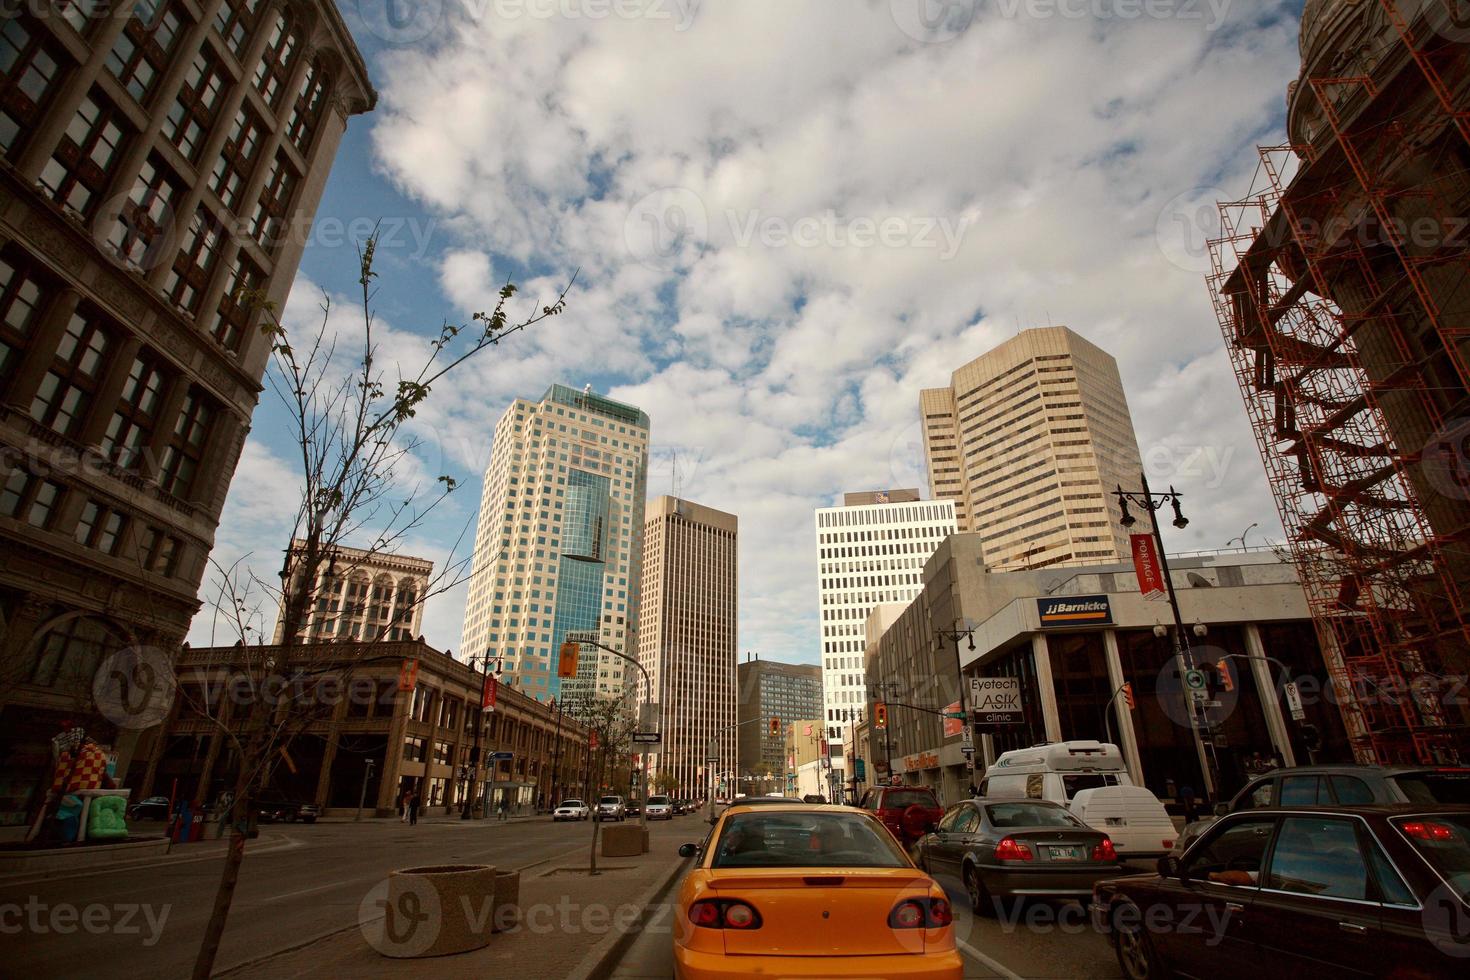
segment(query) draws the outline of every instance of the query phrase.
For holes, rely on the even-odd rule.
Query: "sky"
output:
[[[447,564],[467,556],[494,422],[515,397],[539,398],[550,384],[588,385],[651,416],[650,496],[673,490],[675,456],[681,496],[739,515],[739,649],[770,659],[820,663],[814,511],[856,490],[927,486],[919,424],[919,389],[947,385],[952,370],[1029,326],[1068,325],[1118,359],[1150,483],[1177,486],[1192,524],[1165,537],[1170,552],[1220,548],[1251,525],[1250,544],[1281,536],[1279,523],[1205,284],[1217,200],[1241,200],[1258,180],[1256,145],[1282,143],[1286,86],[1297,75],[1300,0],[340,0],[380,98],[375,111],[349,122],[283,320],[296,337],[314,326],[329,295],[339,330],[352,331],[358,241],[378,225],[378,283],[372,305],[388,364],[416,365],[427,336],[491,307],[502,282],[518,283],[522,313],[551,300],[576,273],[565,313],[469,361],[419,414],[410,483],[450,474],[460,485],[399,550]],[[241,560],[268,579],[279,566],[300,484],[280,409],[264,396],[227,500],[213,558],[222,567]],[[435,647],[457,650],[466,589],[462,584],[428,601],[423,634]],[[222,640],[209,613],[218,573],[208,575],[190,641]]]

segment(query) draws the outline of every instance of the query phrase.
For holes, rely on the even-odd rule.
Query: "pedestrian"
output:
[[[408,819],[409,826],[415,826],[417,822],[418,818],[420,803],[420,799],[417,792],[410,792],[407,805]]]
[[[1191,785],[1185,784],[1179,791],[1180,798],[1183,808],[1186,825],[1195,821],[1196,817],[1195,792]]]
[[[508,821],[508,806],[506,798],[502,795],[499,802],[498,812],[500,821]]]
[[[401,822],[407,823],[408,818],[408,805],[411,793],[406,790],[400,796],[398,808]]]

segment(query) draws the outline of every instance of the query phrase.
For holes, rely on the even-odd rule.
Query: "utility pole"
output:
[[[974,629],[967,621],[964,629],[937,631],[940,636],[949,638],[953,643],[955,648],[958,689],[957,699],[962,721],[962,746],[965,741],[964,735],[969,735],[968,744],[971,750],[966,756],[966,766],[971,776],[971,784],[973,784],[975,740],[973,736],[972,723],[966,704],[965,683],[959,643],[961,637],[968,639],[968,650],[972,652],[976,649],[973,637]]]
[[[489,650],[477,656],[481,664],[481,704],[473,709],[477,714],[474,723],[474,737],[468,768],[467,785],[462,806],[461,820],[471,820],[473,811],[476,777],[480,764],[481,733],[486,721],[485,717],[486,687],[490,682],[488,668]],[[473,672],[477,655],[471,654],[467,660]],[[497,685],[499,670],[497,666],[496,679]]]
[[[367,787],[372,775],[375,763],[372,758],[365,759],[365,766],[360,795],[359,803],[355,817],[355,821],[361,822],[362,812],[365,802]]]

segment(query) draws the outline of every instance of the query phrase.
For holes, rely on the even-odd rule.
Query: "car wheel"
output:
[[[967,866],[963,874],[964,884],[969,898],[972,911],[978,915],[990,917],[996,914],[996,909],[992,897],[979,872],[974,866]]]
[[[1135,906],[1129,905],[1125,909],[1130,910],[1126,916],[1114,915],[1114,942],[1117,958],[1124,975],[1131,980],[1162,980],[1170,975],[1159,959],[1147,930],[1142,927],[1142,916]],[[1125,919],[1130,923],[1124,926],[1119,919]]]

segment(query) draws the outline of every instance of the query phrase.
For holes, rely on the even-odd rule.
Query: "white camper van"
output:
[[[1178,834],[1162,803],[1146,788],[1132,785],[1122,754],[1116,745],[1090,740],[1044,744],[1004,753],[986,771],[978,788],[982,798],[1038,798],[1062,804],[1087,825],[1108,834],[1121,857],[1141,858],[1168,854]]]

